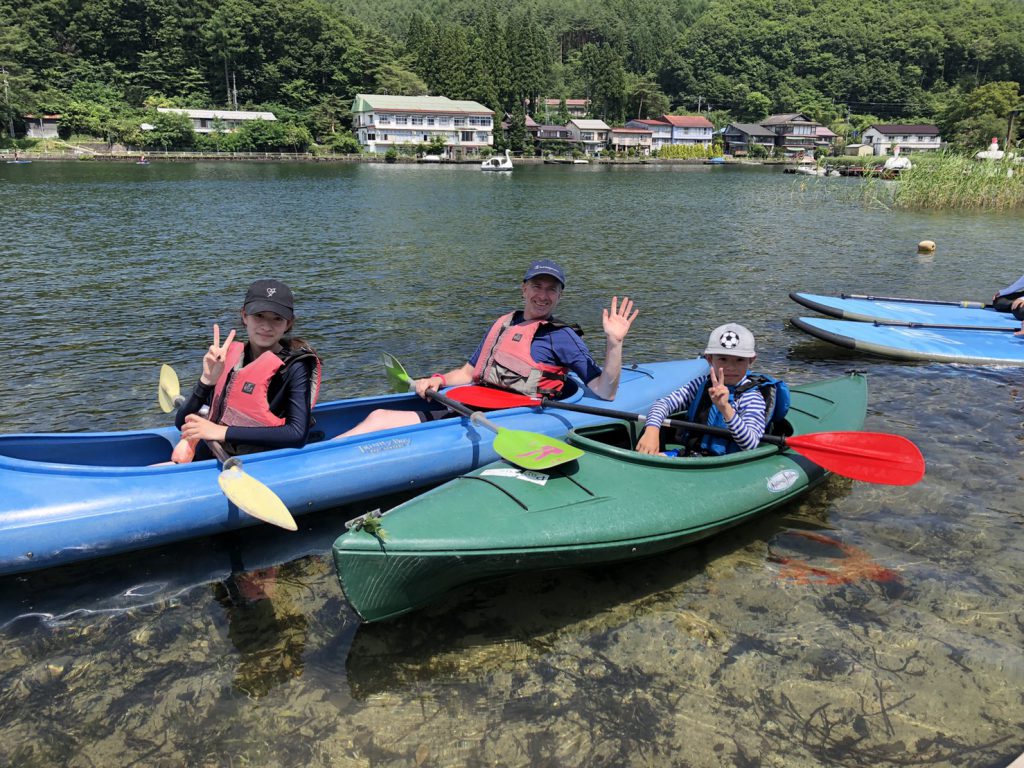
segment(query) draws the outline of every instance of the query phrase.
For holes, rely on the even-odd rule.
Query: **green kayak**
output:
[[[570,432],[568,440],[585,451],[583,458],[542,473],[527,472],[501,462],[485,466],[388,511],[364,527],[353,527],[338,538],[332,548],[341,585],[351,605],[366,622],[386,619],[414,610],[462,584],[528,571],[585,566],[642,557],[677,548],[709,536],[790,501],[828,476],[824,470],[792,451],[764,445],[754,450],[721,457],[671,458],[641,455],[631,450],[638,436],[636,423],[612,421]],[[796,434],[860,430],[866,413],[867,387],[864,376],[854,375],[793,388],[789,419]]]

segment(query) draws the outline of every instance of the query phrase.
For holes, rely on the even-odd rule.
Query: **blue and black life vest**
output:
[[[783,381],[767,375],[748,373],[743,382],[735,387],[730,387],[730,402],[734,407],[742,395],[755,387],[759,389],[765,401],[766,434],[789,436],[793,431],[786,418],[791,401],[788,385]],[[739,451],[739,446],[729,438],[697,432],[691,433],[680,429],[679,441],[689,454],[722,455]],[[724,418],[712,402],[709,394],[710,380],[707,380],[699,397],[692,401],[687,413],[687,421],[716,427],[727,428]]]

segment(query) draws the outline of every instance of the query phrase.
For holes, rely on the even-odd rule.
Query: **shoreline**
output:
[[[401,157],[390,163],[381,155],[319,155],[311,153],[262,152],[103,152],[92,150],[70,150],[62,152],[32,152],[28,150],[19,150],[19,159],[43,162],[110,162],[137,163],[142,155],[151,163],[208,161],[223,162],[287,162],[328,163],[479,166],[480,158],[461,160],[445,160],[427,163],[416,157]],[[705,158],[587,158],[589,165],[797,165],[797,161],[785,159],[728,159],[711,163]],[[514,157],[515,164],[540,165],[545,163],[545,157]]]

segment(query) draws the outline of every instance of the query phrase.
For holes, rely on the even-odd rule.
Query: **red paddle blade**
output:
[[[854,479],[875,483],[895,485],[911,485],[917,483],[925,474],[925,462],[922,454],[915,444],[902,436],[885,433],[867,432],[823,432],[785,438],[786,446],[827,470]]]
[[[471,407],[481,409],[496,409],[540,405],[541,401],[517,393],[479,385],[465,385],[449,389],[445,394],[452,399]]]

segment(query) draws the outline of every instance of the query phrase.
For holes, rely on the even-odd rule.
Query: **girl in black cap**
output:
[[[231,330],[221,345],[219,325],[213,325],[213,341],[203,358],[203,371],[190,397],[178,411],[176,421],[184,440],[194,444],[205,440],[221,442],[230,454],[250,453],[274,448],[301,447],[306,443],[312,422],[312,410],[320,384],[320,362],[314,350],[300,339],[287,336],[294,323],[293,296],[288,286],[278,280],[258,280],[249,287],[240,315],[249,340],[245,344],[234,341],[236,330]],[[174,461],[187,461],[192,459],[184,450]]]

